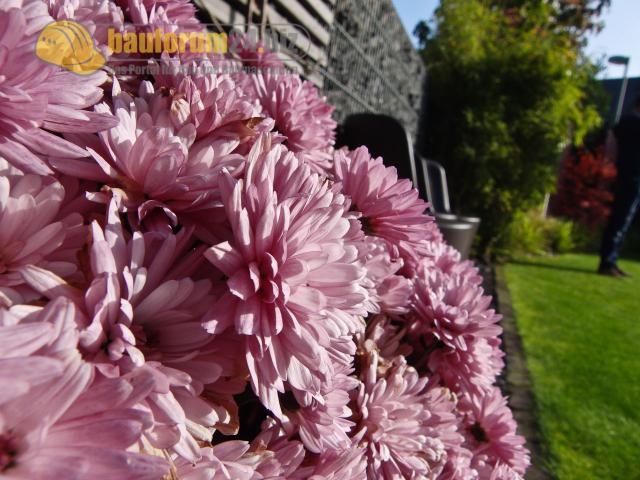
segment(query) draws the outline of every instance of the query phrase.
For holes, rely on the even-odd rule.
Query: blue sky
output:
[[[629,76],[640,76],[640,0],[612,0],[612,5],[610,9],[606,10],[602,18],[606,24],[604,30],[597,35],[592,36],[589,40],[587,51],[595,59],[605,56],[618,55],[631,56],[629,71]],[[418,21],[422,19],[427,19],[431,17],[433,11],[438,4],[440,0],[392,0],[407,30],[410,34]],[[606,78],[614,78],[621,77],[623,72],[623,66],[609,65],[602,76]]]

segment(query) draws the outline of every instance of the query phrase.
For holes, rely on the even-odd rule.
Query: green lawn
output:
[[[528,258],[505,265],[505,272],[534,387],[542,433],[547,448],[548,466],[559,480],[629,480],[640,479],[640,262],[622,261],[620,267],[632,274],[634,278],[616,279],[592,274],[597,265],[597,257],[589,255],[563,255],[558,257]]]

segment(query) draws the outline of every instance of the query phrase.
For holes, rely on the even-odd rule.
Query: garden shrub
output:
[[[470,0],[443,0],[435,13],[433,34],[427,34],[423,53],[429,74],[427,129],[423,132],[423,150],[426,155],[441,162],[447,170],[454,209],[482,217],[477,246],[478,254],[489,259],[507,246],[509,226],[519,214],[539,204],[554,185],[562,146],[569,141],[580,143],[585,135],[600,124],[600,116],[590,93],[597,68],[583,55],[574,29],[558,25],[557,2],[524,2],[516,8],[509,2]]]
[[[604,225],[609,215],[613,196],[611,186],[616,177],[616,168],[614,163],[605,157],[603,145],[592,150],[581,147],[567,153],[564,158],[558,182],[557,192],[552,198],[551,207],[554,214],[572,219],[586,226],[593,231]]]
[[[530,255],[557,254],[571,252],[583,244],[584,239],[581,228],[570,220],[543,216],[538,208],[525,212],[518,212],[507,230],[503,246],[499,252],[502,258],[507,258],[517,255]]]

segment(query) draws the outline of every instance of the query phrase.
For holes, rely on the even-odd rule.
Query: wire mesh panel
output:
[[[268,24],[277,31],[286,26],[300,30],[300,44],[280,51],[288,67],[299,73],[322,89],[328,99],[336,108],[336,119],[341,122],[348,114],[366,111],[389,114],[400,120],[414,137],[417,129],[425,70],[421,59],[412,44],[390,0],[193,0],[213,19],[223,24]]]
[[[323,89],[330,103],[336,106],[336,117],[339,122],[352,113],[367,111],[390,114],[401,121],[414,136],[417,128],[425,71],[421,58],[412,45],[390,0],[338,0],[334,8],[334,19],[328,57],[328,66],[321,71],[325,77]]]
[[[287,68],[303,76],[321,88],[325,77],[319,72],[327,67],[327,53],[332,31],[334,0],[193,0],[206,14],[210,19],[220,24],[219,28],[226,31],[232,26],[240,30],[248,32],[252,29],[258,32],[262,39],[265,33],[263,27],[268,29],[267,37],[279,43],[277,52]],[[283,38],[287,38],[287,46],[280,42]],[[273,42],[265,42],[269,49],[273,46]]]

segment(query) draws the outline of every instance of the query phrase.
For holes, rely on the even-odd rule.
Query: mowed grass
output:
[[[504,269],[533,382],[542,434],[545,442],[547,465],[559,480],[640,480],[640,262],[620,261],[620,267],[632,274],[633,278],[615,279],[593,274],[599,260],[594,255],[571,255],[522,259],[506,265]]]

